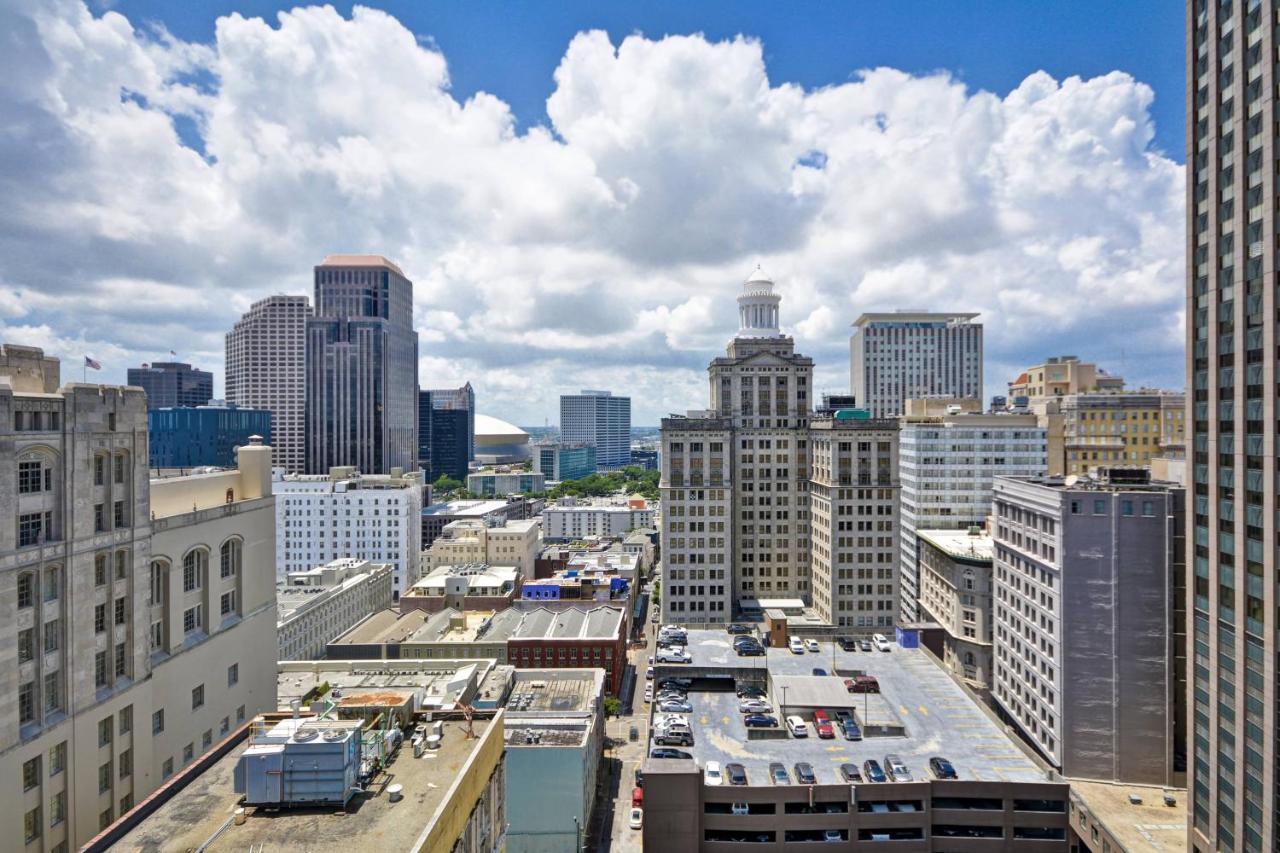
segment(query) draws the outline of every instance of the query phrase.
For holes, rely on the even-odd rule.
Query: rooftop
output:
[[[327,683],[333,692],[327,697],[347,706],[369,704],[379,697],[386,697],[384,704],[400,705],[412,694],[414,708],[451,708],[460,703],[470,702],[479,684],[496,667],[492,659],[442,660],[416,660],[333,660],[281,662],[278,667],[278,705],[281,710],[289,709],[291,700],[301,699],[318,686]]]
[[[247,738],[202,773],[197,765],[189,766],[190,782],[116,843],[117,849],[135,851],[201,850],[211,853],[226,851],[297,849],[301,845],[312,851],[393,850],[418,850],[426,829],[436,817],[437,809],[448,800],[490,727],[503,727],[500,717],[493,720],[476,719],[473,724],[477,739],[467,739],[465,722],[445,721],[440,748],[415,759],[407,744],[393,756],[382,779],[403,786],[404,803],[392,804],[382,783],[371,785],[368,793],[354,796],[345,810],[331,807],[277,810],[246,808],[247,819],[239,826],[232,819],[242,797],[233,791],[233,770],[249,743]]]
[[[520,575],[519,570],[512,566],[492,566],[485,564],[468,564],[464,565],[442,565],[433,570],[425,577],[415,583],[405,595],[445,595],[450,578],[465,578],[469,593],[479,593],[487,590],[497,594],[514,589],[516,582]]]
[[[385,257],[380,255],[348,254],[334,254],[326,256],[319,266],[324,267],[387,267],[403,277],[403,271],[394,263]]]
[[[381,611],[332,641],[330,645],[429,643],[505,642],[509,640],[612,638],[617,636],[625,613],[620,606],[589,606],[585,604],[580,607],[553,609],[541,606],[528,609],[509,609],[498,612],[445,609],[433,614],[415,610],[401,615],[393,609]]]
[[[422,509],[422,515],[427,516],[441,515],[481,517],[490,513],[502,510],[507,507],[507,500],[459,500],[429,505]]]
[[[508,718],[513,720],[517,717],[536,716],[546,714],[591,714],[595,711],[603,689],[604,671],[600,669],[523,669],[516,671],[512,692],[507,701]]]
[[[688,648],[693,652],[692,664],[663,666],[658,678],[685,670],[696,673],[700,666],[737,675],[739,680],[758,681],[763,669],[768,671],[769,700],[777,717],[783,698],[781,688],[785,684],[788,712],[809,716],[813,708],[850,710],[865,729],[868,724],[896,734],[869,736],[862,741],[828,740],[815,737],[755,739],[744,726],[733,692],[692,691],[689,696],[695,711],[689,716],[696,744],[690,749],[700,767],[711,761],[743,763],[751,785],[769,785],[768,764],[777,760],[790,767],[798,760],[812,763],[820,784],[838,783],[838,765],[897,753],[918,778],[927,776],[927,759],[938,754],[951,760],[963,780],[1045,782],[1046,770],[1020,749],[990,714],[980,707],[924,651],[892,645],[892,652],[847,652],[830,642],[819,642],[819,653],[794,654],[786,649],[769,648],[765,657],[739,657],[731,650],[732,636],[720,630],[689,630]],[[878,678],[881,694],[849,694],[841,681],[856,674],[870,674]],[[824,669],[829,675],[813,676],[814,668]]]
[[[1185,851],[1187,847],[1187,799],[1185,790],[1156,787],[1117,784],[1070,779],[1072,797],[1083,802],[1087,811],[1132,853],[1147,851]],[[1175,806],[1164,805],[1165,794],[1175,797]],[[1131,794],[1141,797],[1141,804],[1133,804],[1129,798]]]
[[[975,535],[965,530],[953,530],[918,530],[916,535],[921,539],[929,542],[949,556],[956,558],[991,561],[993,557],[993,538],[985,532]]]

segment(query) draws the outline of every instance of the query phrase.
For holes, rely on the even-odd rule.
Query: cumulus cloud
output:
[[[889,68],[862,69],[843,84],[812,90],[769,78],[761,43],[747,35],[716,43],[697,35],[611,40],[600,31],[573,37],[549,85],[548,124],[521,131],[505,102],[484,92],[462,101],[450,91],[448,57],[387,13],[357,6],[347,18],[330,7],[297,8],[268,21],[234,14],[218,19],[212,44],[194,44],[76,0],[0,5],[0,111],[7,132],[0,135],[0,335],[78,360],[83,349],[108,363],[102,378],[122,380],[124,368],[173,349],[208,368],[220,369],[222,335],[251,300],[273,292],[310,292],[311,267],[329,252],[377,252],[394,258],[414,280],[423,387],[473,382],[482,408],[527,425],[557,417],[557,394],[594,386],[632,393],[637,424],[706,403],[705,365],[736,329],[735,295],[757,261],[778,281],[785,327],[816,361],[819,390],[847,389],[847,327],[863,311],[910,307],[980,311],[987,326],[989,393],[1019,367],[1061,351],[1093,357],[1137,382],[1182,385],[1182,167],[1152,149],[1151,89],[1120,71],[1087,80],[1034,73],[1008,94],[973,91],[945,72],[917,76]]]

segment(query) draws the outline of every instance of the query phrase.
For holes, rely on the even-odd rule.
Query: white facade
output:
[[[630,464],[631,401],[629,397],[613,396],[611,392],[586,390],[577,395],[561,395],[560,400],[560,424],[562,441],[568,443],[586,443],[596,446],[596,462],[600,469],[619,468]]]
[[[277,570],[280,580],[336,559],[351,558],[392,565],[395,592],[398,597],[419,578],[423,481],[418,471],[400,475],[363,475],[350,468],[333,468],[329,475],[283,475],[277,470],[275,478],[277,525]]]
[[[545,507],[542,514],[543,535],[546,540],[572,540],[587,537],[622,537],[631,530],[654,526],[655,511],[646,504],[642,506],[632,506],[628,503],[604,505],[580,502],[572,497],[559,500],[555,505]]]
[[[972,525],[983,526],[992,510],[992,484],[995,476],[1033,476],[1045,473],[1047,462],[1046,430],[1038,426],[1034,415],[960,413],[936,416],[905,417],[901,419],[899,472],[901,481],[900,591],[902,620],[910,623],[920,620],[917,531],[921,530],[964,529]]]
[[[347,557],[307,571],[290,574],[286,583],[277,584],[279,653],[278,660],[285,661],[323,658],[326,642],[342,634],[367,617],[392,605],[394,596],[394,575],[390,564],[377,564]]]
[[[983,326],[972,321],[979,315],[971,313],[936,313],[905,310],[893,313],[863,314],[855,323],[851,343],[851,390],[859,406],[868,409],[876,417],[895,417],[905,413],[905,400],[924,397],[957,397],[981,399],[983,395]]]
[[[243,408],[264,409],[272,413],[273,463],[291,474],[305,471],[305,327],[312,312],[307,296],[274,295],[255,302],[225,337],[226,377],[226,402]]]
[[[461,519],[445,525],[441,535],[433,541],[430,547],[421,552],[421,572],[424,577],[438,567],[477,564],[512,566],[524,577],[533,578],[534,564],[540,549],[542,520],[536,518],[524,520],[507,520],[497,526],[482,519]]]

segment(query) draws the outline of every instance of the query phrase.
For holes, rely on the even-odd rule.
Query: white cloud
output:
[[[558,393],[597,386],[633,394],[636,423],[654,423],[662,413],[706,405],[705,366],[737,327],[733,298],[755,263],[762,262],[783,295],[783,325],[818,363],[817,386],[837,392],[847,385],[847,326],[863,311],[912,306],[984,312],[991,392],[999,391],[1006,369],[1064,351],[1093,357],[1137,382],[1182,384],[1183,168],[1151,150],[1150,88],[1119,72],[1087,80],[1035,73],[1007,95],[970,91],[944,72],[917,77],[888,67],[858,72],[849,82],[812,91],[769,78],[760,42],[744,37],[713,43],[700,36],[628,37],[615,46],[603,32],[579,33],[565,48],[547,105],[552,126],[519,131],[506,103],[484,92],[462,102],[451,94],[446,56],[384,12],[357,6],[347,19],[330,7],[297,8],[270,22],[233,15],[218,20],[213,44],[191,44],[73,0],[0,8],[11,49],[0,56],[0,159],[0,319],[0,335],[76,358],[85,346],[109,364],[103,379],[123,379],[123,368],[175,348],[208,367],[220,367],[222,334],[252,299],[274,292],[310,292],[310,268],[328,252],[367,251],[393,256],[415,281],[424,388],[474,382],[482,409],[528,425],[556,418]]]

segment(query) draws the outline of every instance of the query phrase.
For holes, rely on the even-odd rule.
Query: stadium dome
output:
[[[477,464],[510,464],[531,460],[530,435],[517,426],[496,418],[478,413],[475,416],[475,453]]]

